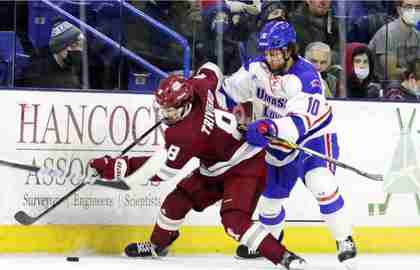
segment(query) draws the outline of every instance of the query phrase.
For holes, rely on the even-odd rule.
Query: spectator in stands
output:
[[[58,21],[54,26],[51,33],[51,37],[49,43],[49,48],[50,52],[46,57],[34,59],[34,61],[24,72],[22,80],[17,82],[17,86],[51,88],[71,88],[78,89],[82,87],[81,80],[82,50],[84,49],[84,36],[78,28],[66,21]]]
[[[261,11],[261,0],[246,1],[232,0],[234,1],[222,0],[202,0],[201,4],[203,20],[204,48],[207,48],[205,61],[211,61],[216,63],[221,67],[225,74],[230,74],[237,70],[241,65],[238,47],[238,42],[248,40],[251,33],[257,31],[256,26],[256,21]]]
[[[259,54],[257,47],[258,34],[262,27],[267,23],[274,20],[282,21],[288,21],[288,3],[292,2],[280,1],[263,1],[261,7],[261,13],[257,16],[256,21],[256,25],[246,41],[246,53],[248,58],[253,57]]]
[[[369,43],[369,47],[373,53],[377,72],[381,80],[392,80],[399,79],[406,69],[408,63],[414,59],[420,58],[420,32],[416,31],[415,26],[420,16],[420,0],[402,0],[397,2],[397,8],[399,17],[388,24],[381,27]]]
[[[373,59],[372,54],[367,45],[360,43],[349,43],[346,48],[346,53],[345,57],[346,65],[346,74],[347,82],[346,86],[347,90],[347,96],[350,98],[377,98],[381,96],[381,90],[380,86],[377,82],[376,84],[375,75],[374,63]]]
[[[362,1],[358,0],[348,0],[344,1],[332,1],[332,7],[334,14],[338,14],[340,16],[345,16],[347,20],[353,20],[370,14],[379,13],[387,13],[392,11],[393,3],[392,1],[386,0]]]
[[[384,98],[392,100],[407,100],[420,101],[420,59],[415,59],[408,64],[408,68],[403,74],[402,81],[392,81],[386,88],[384,94]]]
[[[197,47],[201,47],[201,41],[203,36],[200,5],[199,1],[143,1],[133,0],[129,1],[133,6],[181,35],[188,40],[191,49],[193,62],[192,67],[196,66],[198,62],[202,62],[203,57],[201,52],[197,52]],[[127,43],[126,47],[159,68],[167,72],[183,69],[183,48],[168,36],[158,31],[158,29],[139,18],[130,17],[126,23],[127,39]],[[129,63],[129,68],[131,73],[142,73],[146,71],[143,67],[138,66],[133,63]]]
[[[347,42],[353,42],[368,43],[382,26],[392,21],[398,16],[394,1],[352,1],[344,1],[346,9],[347,33]]]
[[[331,66],[331,50],[328,44],[321,42],[312,42],[306,47],[305,51],[305,55],[304,57],[314,65],[316,69],[321,75],[326,97],[338,97],[338,91],[339,87],[338,86],[339,79],[328,71]]]
[[[329,45],[333,51],[332,63],[339,63],[338,51],[339,45],[338,24],[337,19],[332,16],[331,11],[331,0],[306,0],[295,11],[290,14],[290,21],[297,33],[297,44],[299,44],[299,54],[304,55],[305,49],[309,43],[316,41],[320,41]]]

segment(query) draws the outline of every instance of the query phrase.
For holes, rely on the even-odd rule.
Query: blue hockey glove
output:
[[[272,120],[268,119],[263,119],[265,120],[258,120],[249,124],[247,127],[246,135],[245,136],[248,143],[255,146],[264,147],[269,143],[269,139],[264,136],[270,135],[271,136],[276,136],[277,134],[277,128],[275,124]]]

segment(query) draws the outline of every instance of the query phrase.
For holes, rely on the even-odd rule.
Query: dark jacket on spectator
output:
[[[330,12],[326,15],[322,17],[315,16],[311,13],[307,4],[303,3],[297,10],[290,14],[289,19],[295,30],[297,35],[297,43],[299,47],[299,54],[304,55],[304,51],[308,44],[315,41],[321,41],[329,45],[333,51],[333,64],[338,62],[337,55],[339,43],[338,26],[337,19],[334,18]]]
[[[60,88],[81,89],[81,83],[79,74],[80,70],[76,70],[72,67],[62,67],[58,65],[52,54],[48,54],[48,56],[40,58],[36,58],[30,66],[24,70],[22,80],[17,81],[16,84],[18,86],[36,88],[38,87],[43,88],[51,88],[56,89]]]
[[[347,82],[346,86],[347,90],[347,96],[350,98],[375,98],[380,96],[380,85],[376,83],[376,79],[375,75],[373,58],[372,54],[366,44],[360,43],[349,43],[346,48],[345,62],[346,66],[346,74]],[[368,77],[363,80],[358,79],[355,73],[353,61],[355,56],[366,53],[368,57],[369,63],[369,69],[370,71]]]

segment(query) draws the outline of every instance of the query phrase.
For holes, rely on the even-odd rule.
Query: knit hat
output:
[[[62,21],[54,24],[53,29],[52,27],[51,35],[49,43],[50,50],[54,53],[55,53],[59,52],[78,40],[79,36],[81,32],[78,28],[66,21]]]

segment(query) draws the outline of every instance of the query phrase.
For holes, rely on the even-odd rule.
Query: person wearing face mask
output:
[[[52,28],[49,44],[49,51],[46,55],[33,59],[32,63],[24,72],[23,79],[17,82],[17,86],[48,88],[65,88],[78,89],[82,88],[81,78],[82,66],[82,53],[84,49],[84,43],[85,37],[78,28],[66,21],[57,21]]]
[[[396,3],[399,17],[388,24],[381,27],[369,43],[369,47],[373,53],[377,72],[380,80],[398,80],[406,69],[408,63],[413,60],[420,57],[420,32],[416,29],[416,25],[420,18],[420,0],[401,0]]]
[[[386,88],[384,94],[384,98],[391,100],[403,100],[420,101],[420,59],[415,59],[414,61],[410,62],[406,71],[403,75],[401,81],[394,81],[389,84]]]
[[[349,43],[346,48],[345,62],[346,64],[346,78],[347,82],[346,86],[347,90],[347,97],[352,98],[376,98],[380,96],[380,86],[376,82],[373,57],[371,52],[366,44],[360,43]]]

